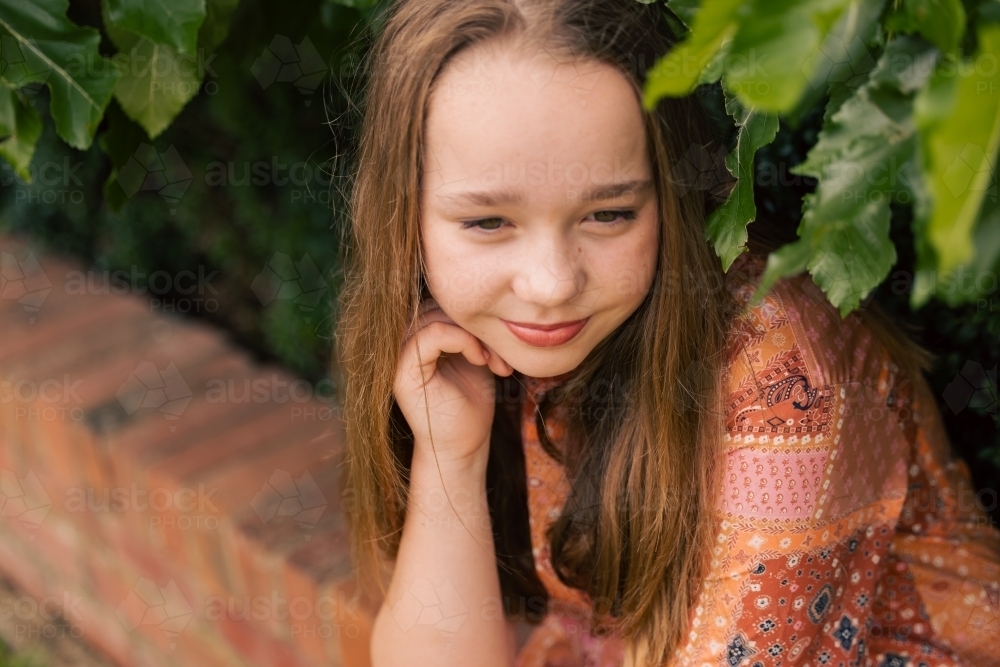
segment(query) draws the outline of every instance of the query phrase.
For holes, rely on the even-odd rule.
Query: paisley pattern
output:
[[[675,654],[670,664],[697,667],[871,666],[1000,667],[1000,535],[976,502],[966,464],[950,455],[948,440],[927,384],[901,381],[893,361],[855,313],[843,320],[807,274],[780,280],[758,307],[747,304],[764,269],[764,260],[743,254],[727,273],[727,287],[746,308],[731,330],[726,386],[727,426],[723,447],[725,481],[717,506],[719,530],[710,568],[692,613],[688,640]],[[622,665],[624,643],[614,632],[595,638],[588,631],[589,600],[583,592],[563,585],[553,572],[544,531],[558,517],[570,488],[563,469],[539,444],[534,417],[540,394],[570,377],[573,372],[550,378],[523,378],[528,395],[523,408],[522,432],[526,459],[532,543],[537,572],[553,598],[549,613],[517,654],[517,667],[608,667]],[[545,430],[555,443],[562,436],[565,415],[556,410],[546,419]]]

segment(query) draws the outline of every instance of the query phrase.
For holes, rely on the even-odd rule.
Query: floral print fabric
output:
[[[904,383],[889,356],[856,314],[843,319],[807,274],[780,280],[759,306],[747,306],[763,270],[764,260],[743,254],[727,273],[727,287],[746,307],[731,331],[727,386],[723,489],[716,505],[720,526],[708,574],[692,611],[689,636],[670,664],[697,667],[939,667],[1000,667],[1000,535],[977,504],[965,463],[950,456],[948,439],[926,382]],[[622,665],[624,641],[613,635],[593,638],[587,631],[588,597],[581,591],[564,586],[552,569],[544,532],[560,512],[570,488],[563,469],[540,445],[533,415],[542,393],[572,374],[549,378],[523,378],[528,395],[523,408],[522,433],[526,458],[531,537],[537,572],[553,599],[549,612],[518,653],[517,667],[608,667]],[[564,433],[558,407],[546,418],[545,429],[555,443]]]

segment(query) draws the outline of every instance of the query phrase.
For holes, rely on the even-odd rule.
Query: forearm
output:
[[[410,493],[406,518],[388,594],[375,622],[372,638],[372,660],[374,667],[470,665],[509,667],[513,664],[513,648],[509,642],[507,623],[503,615],[485,484],[485,455],[468,466],[448,465],[439,471],[432,455],[421,456],[418,446],[411,467]]]

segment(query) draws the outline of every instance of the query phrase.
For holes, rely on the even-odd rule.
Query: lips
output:
[[[518,323],[502,320],[507,327],[514,335],[527,344],[537,347],[549,347],[564,344],[576,336],[585,325],[590,317],[577,321],[560,323],[549,325],[541,325],[526,323]]]

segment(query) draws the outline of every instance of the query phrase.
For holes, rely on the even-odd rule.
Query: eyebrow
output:
[[[438,197],[443,203],[456,205],[471,204],[486,207],[495,207],[513,204],[519,204],[523,202],[523,194],[520,190],[509,188],[502,188],[492,191],[474,191],[449,194],[439,194]],[[653,185],[652,179],[641,179],[594,186],[579,195],[583,201],[592,201],[598,197],[608,199],[618,197],[628,193],[637,194],[645,191]]]

